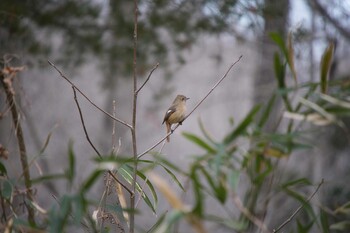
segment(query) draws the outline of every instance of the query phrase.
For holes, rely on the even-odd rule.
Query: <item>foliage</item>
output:
[[[205,223],[210,222],[229,231],[245,232],[250,231],[255,227],[263,232],[276,226],[266,226],[265,215],[274,215],[278,212],[267,208],[271,198],[281,195],[286,199],[295,201],[301,204],[302,217],[295,216],[296,220],[291,221],[292,229],[298,232],[309,232],[314,229],[324,232],[332,230],[347,232],[349,228],[349,202],[343,203],[330,214],[327,207],[314,205],[306,195],[305,189],[313,188],[318,181],[312,181],[306,177],[290,177],[279,179],[280,165],[284,160],[293,157],[295,152],[312,148],[313,144],[308,138],[314,131],[326,125],[336,125],[348,133],[342,117],[350,115],[350,104],[346,99],[347,93],[344,80],[331,81],[328,77],[333,56],[333,44],[326,49],[320,67],[321,72],[319,82],[298,83],[298,76],[294,63],[294,54],[291,33],[287,45],[277,33],[270,36],[279,47],[281,51],[274,56],[274,67],[277,86],[277,90],[265,105],[254,106],[238,124],[228,131],[222,139],[213,139],[200,121],[203,137],[186,131],[183,136],[203,150],[203,154],[195,156],[188,169],[175,165],[160,154],[153,154],[153,160],[137,159],[137,170],[132,156],[113,155],[105,155],[95,160],[95,167],[77,186],[76,175],[76,157],[72,143],[68,148],[67,156],[68,166],[63,173],[45,175],[31,179],[30,183],[35,186],[45,182],[63,180],[70,191],[59,197],[54,197],[54,204],[46,209],[19,191],[23,189],[22,176],[17,180],[9,176],[7,164],[0,161],[0,200],[2,208],[0,229],[6,231],[37,231],[64,232],[73,229],[82,229],[93,232],[124,231],[128,229],[128,214],[144,214],[135,209],[130,209],[123,201],[128,192],[128,198],[135,195],[139,196],[152,213],[158,214],[157,208],[160,192],[172,206],[169,212],[162,213],[148,232],[170,232],[176,224],[185,220],[196,232],[206,232]],[[107,50],[115,51],[107,56],[113,67],[121,56],[130,56],[131,46],[128,40],[121,38],[114,43],[103,43],[103,37],[97,37],[96,31],[90,29],[101,25],[90,25],[91,22],[97,22],[101,10],[89,1],[85,1],[79,5],[74,1],[26,1],[27,5],[13,4],[3,0],[0,4],[5,21],[15,21],[6,24],[6,30],[15,34],[21,32],[28,36],[26,47],[36,52],[46,47],[35,36],[28,25],[24,25],[18,14],[27,19],[30,26],[53,26],[59,28],[68,34],[67,39],[69,46],[78,46],[78,51],[86,51],[85,46],[97,53]],[[147,29],[164,27],[161,23],[164,16],[175,44],[179,47],[186,48],[195,40],[194,34],[205,31],[220,32],[228,27],[228,21],[235,9],[236,1],[227,2],[206,0],[201,2],[193,1],[183,1],[181,5],[169,6],[166,1],[154,1],[143,14],[149,14],[150,22],[140,21],[139,32],[145,39],[145,44],[141,45],[140,57],[146,59],[146,51],[164,55],[164,43],[158,39],[158,33]],[[131,34],[132,26],[123,9],[126,5],[116,1],[110,3],[112,11],[105,26],[114,39],[118,34],[114,29],[122,28],[127,36]],[[156,172],[161,171],[182,191],[187,191],[188,187],[181,182],[180,176],[186,178],[191,185],[193,205],[188,206]],[[283,100],[284,106],[280,113],[279,127],[272,132],[266,132],[262,129],[271,116],[273,107],[279,98]],[[25,219],[26,211],[19,210],[17,200],[22,200],[24,205],[35,210],[37,221],[33,222]],[[89,198],[89,193],[94,186],[100,184],[104,179],[104,189],[99,200]],[[206,205],[209,199],[214,202],[223,210],[221,214],[215,216]],[[248,180],[249,186],[244,192],[242,202],[239,193],[242,179]],[[224,13],[218,17],[215,13],[204,15],[206,6]],[[114,204],[106,204],[107,194],[113,191],[116,200]],[[73,24],[67,25],[57,15],[69,18]],[[147,41],[156,38],[156,46],[147,46]],[[135,184],[135,193],[127,188],[131,184]],[[82,41],[93,41],[94,45],[78,43]],[[5,158],[5,149],[1,146],[1,158]],[[49,136],[44,147],[38,154],[43,153],[49,141]],[[231,205],[236,205],[237,213],[230,210]],[[289,74],[293,77],[294,86],[290,85]],[[186,20],[193,15],[194,21]],[[133,178],[135,169],[137,180]],[[73,52],[67,47],[67,53]],[[130,64],[124,66],[130,68]]]

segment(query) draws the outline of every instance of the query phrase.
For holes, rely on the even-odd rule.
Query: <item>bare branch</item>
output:
[[[158,68],[159,64],[160,63],[157,63],[150,72],[146,80],[145,81],[136,92],[138,95],[139,92],[149,80],[153,72]]]
[[[98,106],[87,97],[78,87],[63,74],[52,62],[48,60],[48,62],[60,75],[63,78],[75,88],[82,96],[96,108],[112,119],[126,126],[130,129],[132,129],[132,126],[126,122],[120,119],[113,116],[109,113],[104,110]]]
[[[240,58],[239,56],[238,60],[231,64],[231,65],[223,76],[209,91],[202,99],[185,118],[184,120],[185,120],[199,107],[202,103],[214,90],[227,76],[228,74],[235,65],[240,61],[243,56],[244,55],[240,55]]]
[[[322,184],[323,184],[324,180],[322,179],[320,183],[318,185],[314,192],[307,198],[306,202],[299,206],[293,214],[284,222],[276,229],[272,229],[274,230],[271,232],[275,233],[279,231],[280,230],[292,220],[305,205],[310,202],[310,201],[318,191]]]
[[[102,157],[102,155],[101,154],[94,145],[90,139],[90,138],[87,131],[84,120],[83,116],[79,103],[77,99],[76,90],[77,89],[76,87],[72,85],[72,87],[74,95],[74,99],[78,109],[81,121],[85,135],[87,139],[87,140],[96,153],[101,159]],[[114,180],[118,183],[130,193],[130,195],[133,195],[133,192],[118,179],[111,170],[108,170],[108,173],[112,176]]]
[[[137,105],[137,97],[138,93],[137,88],[137,47],[138,17],[138,1],[134,0],[134,21],[133,44],[133,95],[132,118],[132,128],[131,132],[132,142],[132,147],[134,163],[133,171],[132,176],[132,190],[134,194],[136,193],[137,173],[137,167],[138,163],[137,156],[137,151],[136,128]],[[130,225],[129,232],[134,233],[135,223],[135,195],[130,195],[130,209],[132,210],[130,214]]]
[[[12,116],[12,120],[14,124],[15,128],[15,133],[17,140],[19,151],[20,158],[24,179],[26,190],[26,195],[30,202],[34,203],[34,199],[33,195],[32,184],[30,175],[30,171],[28,163],[27,153],[25,141],[20,120],[20,113],[18,112],[18,108],[15,99],[15,93],[12,85],[12,81],[15,76],[17,72],[24,69],[21,67],[7,67],[0,71],[0,81],[2,84],[5,91],[6,97]],[[35,214],[34,210],[31,205],[25,204],[28,212],[28,220],[30,223],[35,225]]]
[[[240,57],[233,63],[231,65],[225,73],[218,81],[208,92],[198,103],[184,119],[183,121],[184,121],[200,106],[203,102],[214,90],[227,76],[228,74],[235,65],[240,61],[243,56],[244,55],[240,55]],[[149,148],[137,156],[137,159],[141,158],[143,156],[153,149],[161,143],[169,136],[178,128],[180,124],[177,124],[168,134],[159,141]]]

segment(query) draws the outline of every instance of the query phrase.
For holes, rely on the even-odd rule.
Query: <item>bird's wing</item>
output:
[[[168,120],[171,114],[175,112],[176,110],[176,108],[173,104],[167,111],[166,113],[163,121],[162,124],[164,124],[164,122]]]

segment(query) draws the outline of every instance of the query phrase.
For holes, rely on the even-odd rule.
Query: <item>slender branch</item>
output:
[[[233,63],[231,65],[226,72],[222,77],[209,91],[202,99],[185,118],[184,120],[185,120],[199,107],[202,103],[214,90],[227,76],[228,74],[235,65],[240,61],[243,56],[244,55],[240,55],[240,57]]]
[[[89,143],[99,157],[102,158],[101,154],[100,153],[94,145],[90,139],[90,138],[87,131],[84,120],[82,112],[78,101],[76,91],[76,87],[74,86],[72,86],[73,91],[74,95],[74,99],[79,112],[79,113],[83,128],[86,138]]]
[[[20,116],[17,109],[17,105],[15,100],[14,91],[12,85],[12,80],[16,73],[16,69],[7,68],[9,69],[9,75],[5,75],[2,70],[0,73],[0,80],[3,86],[5,91],[8,104],[11,110],[12,118],[15,128],[15,132],[17,139],[20,155],[20,159],[22,167],[24,177],[24,181],[26,188],[26,195],[28,199],[32,202],[34,202],[30,173],[27,156],[26,147],[25,143],[22,129],[20,121]],[[34,210],[30,205],[26,205],[28,213],[28,220],[30,223],[35,225],[35,214]]]
[[[129,124],[127,122],[115,117],[98,106],[87,97],[78,87],[63,74],[52,62],[48,60],[48,62],[60,75],[63,78],[75,88],[82,96],[96,108],[112,119],[124,125],[130,129],[132,129],[132,126]]]
[[[149,80],[152,75],[153,72],[158,68],[159,64],[160,63],[157,63],[150,72],[146,80],[145,81],[136,92],[138,95],[139,92],[145,85]]]
[[[240,57],[235,62],[231,64],[227,71],[225,73],[218,81],[198,103],[184,119],[183,121],[184,121],[200,106],[203,102],[214,90],[227,76],[228,74],[235,65],[240,61],[243,56],[244,55],[240,55]],[[141,158],[143,156],[160,144],[178,128],[180,124],[177,124],[168,134],[156,143],[137,156],[137,159]]]
[[[101,159],[102,157],[102,155],[101,154],[94,145],[91,140],[89,136],[86,128],[85,123],[81,109],[77,98],[76,91],[76,87],[72,85],[72,87],[74,95],[74,99],[79,112],[80,117],[84,132],[87,140],[96,153]],[[130,195],[134,195],[133,194],[132,190],[131,190],[120,181],[119,180],[111,170],[108,170],[108,173],[112,176],[114,180],[118,183],[125,189],[129,192]]]
[[[323,178],[320,183],[318,185],[314,192],[310,195],[304,203],[298,207],[294,213],[284,222],[276,229],[272,229],[274,230],[271,232],[275,233],[279,231],[280,230],[292,220],[306,204],[310,202],[310,201],[318,191],[319,189],[322,185],[324,181]]]
[[[132,119],[132,128],[131,132],[132,140],[132,146],[134,162],[133,172],[132,177],[133,175],[132,186],[132,190],[134,194],[136,193],[137,173],[137,167],[138,163],[137,156],[137,150],[136,131],[136,127],[137,105],[137,97],[138,93],[137,88],[137,47],[138,15],[138,1],[134,0],[134,22],[133,45],[133,96]],[[130,214],[130,225],[129,232],[134,233],[135,223],[135,195],[130,195],[130,209],[132,210]]]

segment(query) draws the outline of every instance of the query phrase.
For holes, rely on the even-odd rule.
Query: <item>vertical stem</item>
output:
[[[133,179],[132,188],[133,194],[130,199],[130,203],[132,212],[131,211],[130,218],[130,233],[134,233],[135,219],[135,210],[134,212],[135,204],[136,184],[137,174],[136,176],[137,170],[137,153],[136,130],[136,124],[137,102],[137,68],[137,62],[136,64],[137,58],[137,29],[138,11],[137,7],[138,5],[137,0],[134,0],[134,26],[133,41],[134,45],[133,52],[133,103],[132,126],[132,131],[131,129],[132,136],[132,140],[133,154],[134,162]]]
[[[33,197],[31,180],[30,175],[28,162],[26,152],[26,148],[23,133],[19,119],[20,119],[17,109],[17,105],[16,104],[14,95],[11,90],[11,82],[7,83],[4,81],[5,77],[3,74],[0,78],[5,91],[8,104],[11,110],[12,118],[15,128],[15,132],[17,139],[20,155],[20,159],[22,167],[26,189],[27,197],[30,201],[34,201]],[[28,203],[26,206],[28,213],[28,222],[35,225],[34,210]]]

